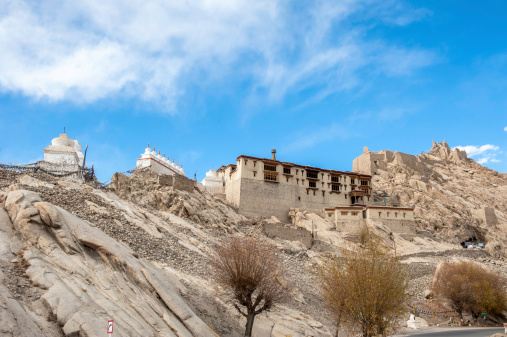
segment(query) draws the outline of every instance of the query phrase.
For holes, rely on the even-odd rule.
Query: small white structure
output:
[[[223,178],[218,176],[217,172],[212,169],[206,173],[206,177],[202,180],[201,184],[211,193],[216,194],[221,194],[225,193],[225,190]]]
[[[82,149],[77,140],[69,139],[68,135],[64,133],[59,135],[59,137],[52,139],[51,145],[44,148],[44,165],[56,169],[73,171],[81,169],[80,168],[83,164],[84,156],[82,153]]]
[[[427,321],[420,317],[415,317],[415,315],[411,313],[410,318],[407,322],[407,327],[414,329],[418,329],[428,327],[429,325],[427,322]]]
[[[155,147],[151,150],[148,143],[148,146],[145,150],[140,159],[137,159],[136,168],[149,168],[153,171],[159,174],[171,175],[178,174],[185,176],[183,168],[178,163],[174,164],[174,157],[172,163],[169,159],[169,155],[166,159],[165,154],[162,157],[159,150],[158,156],[155,151]]]

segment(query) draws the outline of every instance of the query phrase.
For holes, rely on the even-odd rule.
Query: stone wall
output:
[[[290,223],[289,212],[291,208],[322,209],[330,204],[327,198],[318,192],[315,196],[313,193],[308,194],[298,186],[256,180],[243,178],[239,184],[240,192],[238,211],[242,214],[249,216],[260,216],[269,217],[274,216],[283,222]],[[229,194],[226,186],[226,192],[229,202]],[[349,201],[344,199],[344,203]]]
[[[306,248],[310,249],[312,246],[313,236],[312,238],[312,233],[303,228],[297,227],[288,226],[281,223],[263,222],[262,226],[264,232],[268,237],[273,238],[277,237],[285,240],[294,241],[298,241],[302,243]]]
[[[356,233],[357,233],[363,228],[366,226],[366,221],[364,220],[338,221],[340,220],[336,221],[335,220],[336,230],[337,232]]]
[[[131,176],[127,176],[121,173],[115,173],[111,179],[110,187],[120,196],[128,199],[132,190],[141,189],[146,189],[146,186],[153,186],[154,189],[157,186],[165,186],[172,187],[175,189],[190,192],[195,188],[196,182],[183,176],[178,174],[172,175],[160,175],[146,168],[144,169],[136,169]]]
[[[165,175],[163,174],[158,176],[158,183],[162,186],[171,186],[174,188],[179,190],[191,192],[195,187],[196,183],[194,180],[189,179],[184,176],[178,174],[170,175]]]
[[[172,176],[173,178],[173,187],[178,190],[188,191],[189,192],[193,191],[194,188],[196,183],[194,180],[189,179],[184,176],[177,174]]]

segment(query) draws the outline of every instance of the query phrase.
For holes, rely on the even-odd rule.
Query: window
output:
[[[340,187],[339,185],[333,184],[332,187],[332,191],[340,191]]]
[[[403,217],[404,219],[406,214],[404,213],[403,213]]]
[[[318,174],[317,172],[313,172],[307,171],[307,177],[309,178],[318,179]]]
[[[285,168],[284,166],[283,171],[284,174],[289,174],[290,176],[291,172],[291,169],[289,168]]]
[[[297,184],[299,184],[299,178],[296,178]]]
[[[387,212],[387,217],[389,217],[390,212]]]
[[[379,213],[379,217],[381,217],[381,212],[377,212]]]
[[[355,179],[351,179],[351,184],[355,184]]]
[[[265,164],[264,166],[264,170],[267,171],[271,171],[276,172],[276,166],[272,165],[269,165]]]
[[[245,165],[246,167],[247,165],[248,160],[246,159],[244,159]]]
[[[255,176],[256,178],[256,175],[257,171],[253,171],[254,178]]]
[[[286,176],[286,182],[289,182],[289,176]]]
[[[298,197],[298,200],[301,200],[301,197]]]
[[[364,186],[368,186],[368,181],[362,180],[361,181],[361,185]]]
[[[310,181],[309,182],[309,187],[312,188],[316,188],[316,182]]]
[[[396,211],[395,216],[396,218],[398,213]]]
[[[277,181],[277,172],[268,171],[264,171],[264,180],[269,181]]]
[[[254,166],[253,164],[254,168],[256,165],[256,161],[253,161]]]
[[[342,216],[344,215],[348,215],[348,212],[346,211],[342,211],[340,212]]]
[[[324,198],[325,194],[325,191],[322,191],[322,195]]]
[[[347,189],[347,185],[344,186],[345,192]]]
[[[347,199],[347,195],[346,194],[344,195],[345,199]]]
[[[350,213],[354,216],[358,215],[358,212],[352,212]]]
[[[339,177],[337,176],[331,176],[331,181],[334,182],[339,182]]]

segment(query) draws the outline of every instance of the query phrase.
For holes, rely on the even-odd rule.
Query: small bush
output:
[[[434,294],[442,299],[449,301],[453,309],[461,314],[466,311],[476,317],[482,312],[487,312],[490,314],[500,314],[507,309],[507,294],[506,290],[507,280],[500,275],[473,262],[464,261],[457,263],[443,263],[435,273],[432,288]]]

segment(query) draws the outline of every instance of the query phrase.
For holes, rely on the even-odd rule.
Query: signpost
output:
[[[505,332],[507,335],[507,323],[502,324],[504,325]]]
[[[109,336],[110,337],[112,336],[113,332],[113,320],[108,320],[107,332]]]

